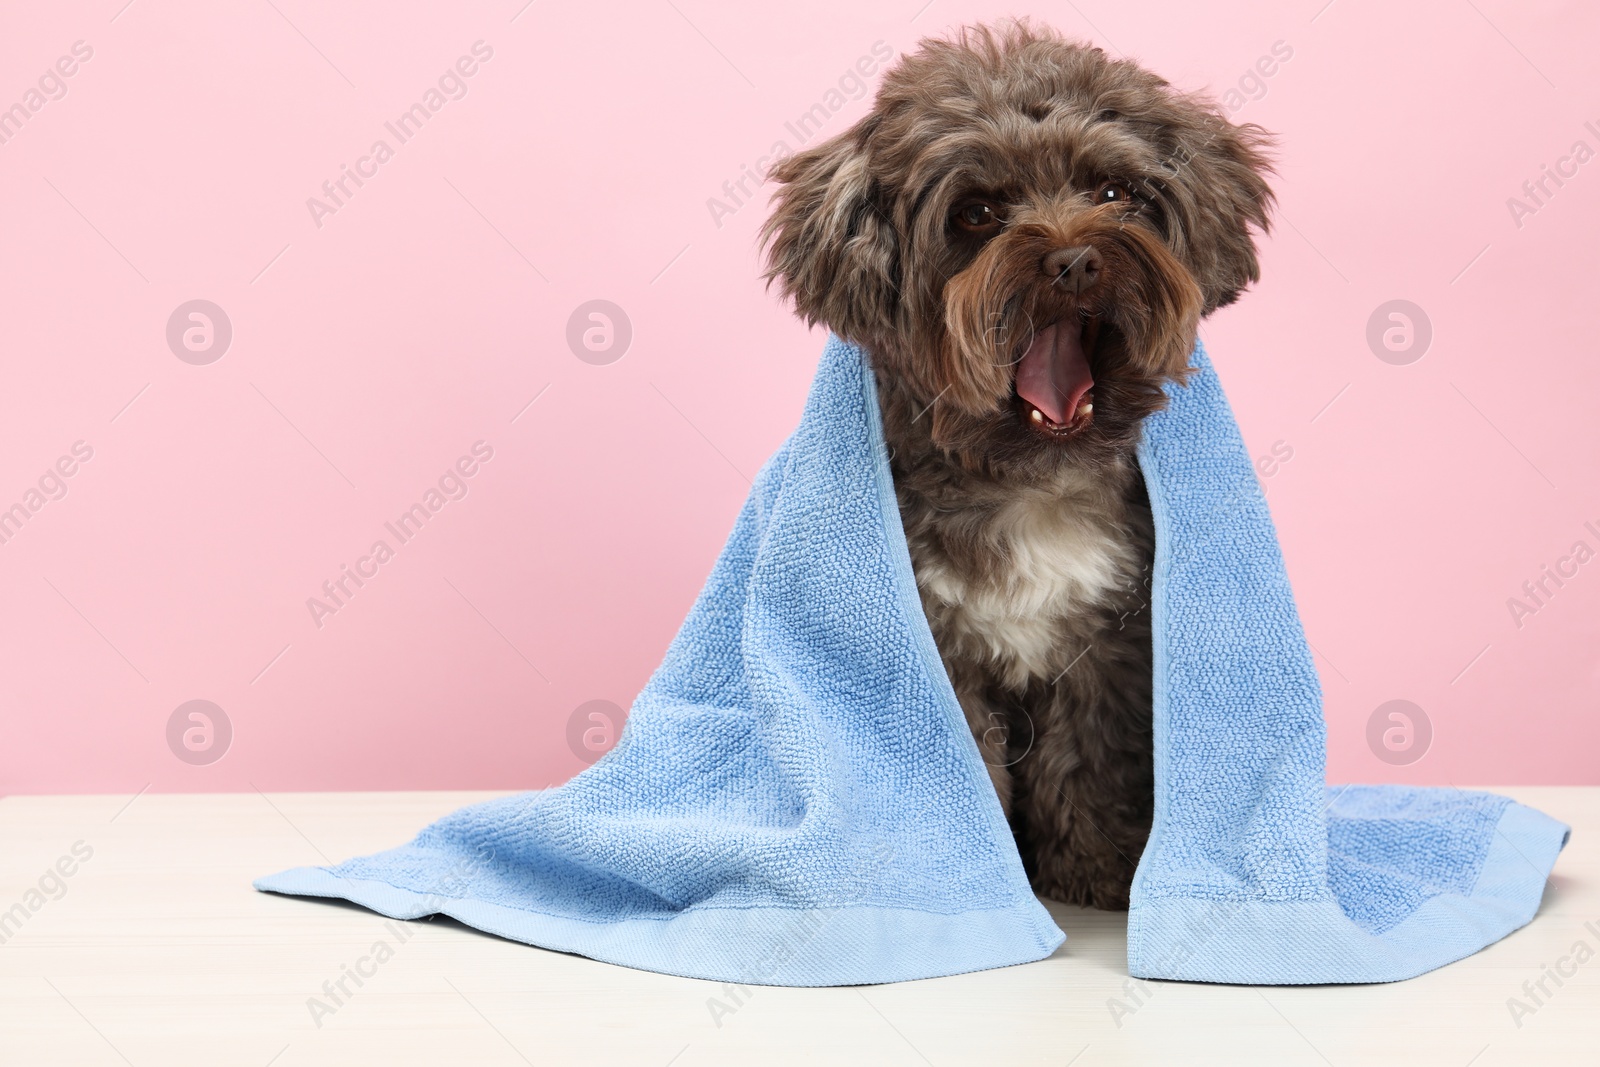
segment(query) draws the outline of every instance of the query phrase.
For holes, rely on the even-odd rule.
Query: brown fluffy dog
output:
[[[1150,624],[1144,601],[1155,536],[1135,453],[1143,419],[1163,405],[1163,386],[1184,376],[1200,319],[1259,277],[1251,227],[1266,231],[1272,195],[1263,178],[1269,137],[1257,126],[1232,126],[1205,97],[1182,94],[1139,66],[1023,23],[965,30],[953,41],[929,40],[887,74],[870,114],[846,133],[779,163],[774,215],[765,226],[770,274],[804,318],[864,347],[875,370],[898,499],[923,604],[950,678],[991,774],[1036,890],[1067,902],[1122,909],[1153,817]]]

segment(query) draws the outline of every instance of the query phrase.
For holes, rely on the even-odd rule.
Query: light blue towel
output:
[[[835,339],[828,343],[798,429],[761,471],[722,555],[662,664],[634,704],[618,747],[564,786],[464,808],[427,828],[409,845],[328,868],[298,868],[258,880],[259,890],[347,899],[398,919],[441,913],[504,937],[643,969],[746,984],[809,985],[876,983],[950,974],[1045,959],[1064,937],[1030,891],[1012,838],[921,611],[884,450],[874,384],[858,350]],[[1153,583],[1156,821],[1133,885],[1127,956],[1134,976],[1253,983],[1359,982],[1404,979],[1469,954],[1530,920],[1568,828],[1535,811],[1487,794],[1400,787],[1325,788],[1321,697],[1264,500],[1218,381],[1199,348],[1194,376],[1148,424],[1140,456],[1157,522]]]

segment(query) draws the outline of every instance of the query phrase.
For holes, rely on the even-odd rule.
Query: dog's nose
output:
[[[1075,295],[1081,294],[1097,282],[1102,271],[1103,261],[1092,245],[1080,245],[1053,251],[1045,256],[1042,265],[1043,272],[1053,279],[1053,284]]]

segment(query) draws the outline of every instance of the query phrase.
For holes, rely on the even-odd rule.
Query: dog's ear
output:
[[[773,212],[762,228],[761,242],[767,251],[767,283],[776,282],[808,325],[822,323],[848,341],[867,343],[895,328],[899,302],[899,240],[869,166],[869,144],[880,119],[873,114],[835,138],[782,160],[769,173],[780,186],[773,198]]]
[[[1168,243],[1192,271],[1204,294],[1203,315],[1235,301],[1243,288],[1259,279],[1259,267],[1252,229],[1268,233],[1274,197],[1265,177],[1273,171],[1268,153],[1274,142],[1269,132],[1254,124],[1233,125],[1225,118],[1215,104],[1202,97],[1194,97],[1188,121],[1171,124],[1165,132],[1174,138],[1160,172],[1153,179],[1165,213]]]

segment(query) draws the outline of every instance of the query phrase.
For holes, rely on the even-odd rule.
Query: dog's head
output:
[[[1251,226],[1266,231],[1272,195],[1266,183],[1268,135],[1256,125],[1233,126],[1205,97],[1183,94],[1133,63],[1021,22],[966,30],[953,41],[929,40],[886,74],[871,114],[840,136],[781,161],[770,174],[780,185],[763,236],[769,255],[769,273],[804,318],[865,347],[878,369],[926,410],[933,443],[969,463],[999,465],[1071,452],[1082,459],[1129,447],[1142,418],[1161,407],[1165,382],[1183,378],[1200,319],[1259,277]]]

